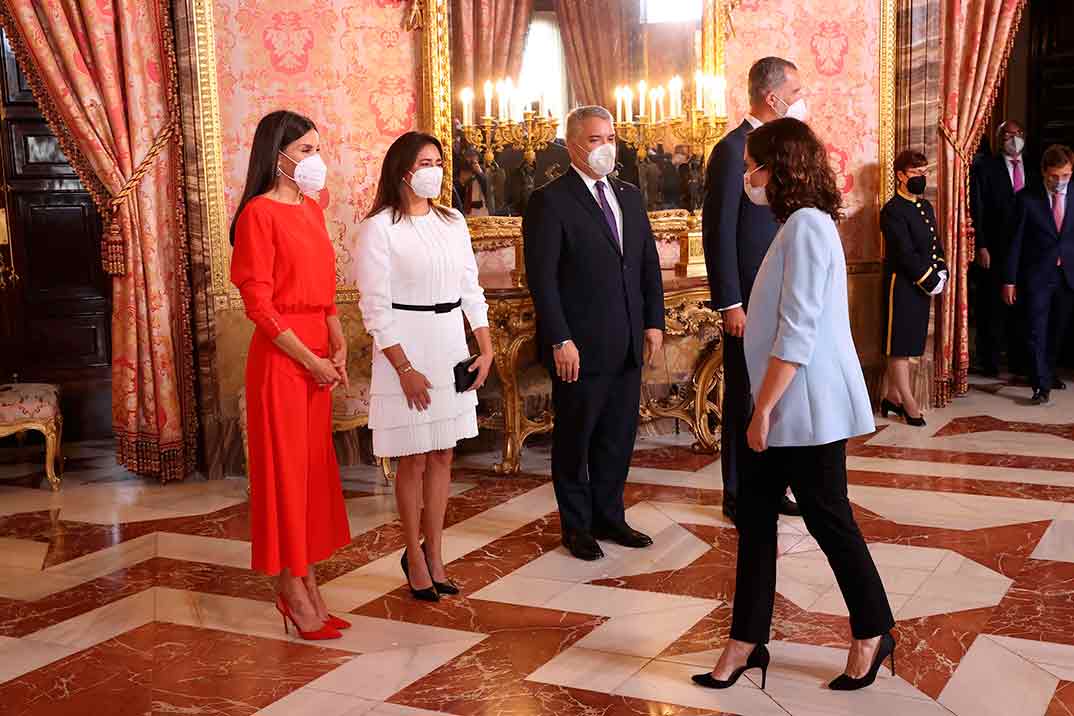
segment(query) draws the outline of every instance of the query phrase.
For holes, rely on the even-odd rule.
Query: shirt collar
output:
[[[1022,155],[1020,154],[1014,157],[1008,156],[1010,155],[1003,154],[1004,159],[1007,164],[1010,164],[1016,161],[1022,162]]]
[[[756,129],[764,123],[748,112],[745,116],[745,120],[751,125],[752,129]]]
[[[591,193],[595,193],[595,186],[598,181],[603,181],[605,185],[611,187],[607,177],[605,177],[601,180],[594,179],[580,169],[572,163],[572,167],[574,170],[581,178]]]

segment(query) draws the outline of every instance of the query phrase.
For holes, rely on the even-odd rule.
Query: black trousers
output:
[[[895,624],[881,579],[853,516],[847,495],[846,440],[820,446],[772,448],[760,454],[752,453],[739,490],[738,503],[738,523],[739,537],[733,617],[730,635],[734,639],[751,643],[766,643],[769,639],[776,587],[777,532],[778,509],[786,478],[794,492],[807,528],[827,557],[850,613],[850,626],[855,639],[866,639],[887,633]]]
[[[1035,389],[1051,390],[1059,356],[1074,307],[1074,291],[1069,285],[1061,268],[1057,267],[1043,276],[1035,277],[1031,286],[1027,285],[1019,288],[1026,293],[1024,299],[1027,314],[1028,342],[1031,359],[1031,380]]]
[[[746,434],[752,400],[742,338],[725,335],[724,352],[724,390],[721,409],[722,420],[721,433],[721,467],[724,495],[733,498],[737,497],[742,468],[743,454],[749,450],[746,440]]]
[[[641,371],[630,356],[620,372],[614,375],[583,375],[574,383],[565,383],[554,375],[552,397],[555,414],[552,454],[552,476],[563,532],[585,531],[624,523],[623,493],[637,434],[641,385]]]
[[[1020,306],[1009,306],[1002,300],[1002,286],[1004,282],[998,268],[984,269],[974,263],[971,267],[974,278],[973,312],[975,333],[974,350],[974,360],[980,369],[998,371],[1002,366],[1002,353],[1006,351],[1009,368],[1012,373],[1020,373],[1025,370],[1027,362],[1027,339]]]

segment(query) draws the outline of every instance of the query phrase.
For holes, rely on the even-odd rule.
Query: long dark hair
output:
[[[806,123],[793,118],[783,118],[766,123],[752,131],[747,138],[747,151],[758,166],[763,165],[770,177],[766,187],[768,201],[778,222],[785,223],[793,212],[802,208],[815,208],[829,215],[838,223],[842,218],[842,196],[837,187],[827,149]]]
[[[402,188],[402,184],[407,173],[411,170],[421,150],[428,145],[434,145],[443,159],[443,148],[441,143],[435,136],[415,131],[409,131],[396,139],[388,149],[383,161],[375,199],[373,205],[365,218],[373,216],[388,208],[392,210],[392,222],[397,223],[407,213]],[[434,202],[430,202],[437,215],[446,220],[453,218],[450,210]]]
[[[234,246],[236,225],[239,217],[250,200],[269,191],[273,186],[276,179],[279,152],[285,147],[317,127],[309,118],[287,110],[279,110],[264,116],[257,125],[251,149],[245,185],[241,200],[230,227],[230,242]]]

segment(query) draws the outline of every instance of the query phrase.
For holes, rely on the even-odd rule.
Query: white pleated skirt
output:
[[[449,314],[438,314],[394,311],[396,330],[414,368],[426,376],[433,385],[429,390],[431,406],[425,411],[420,412],[409,407],[395,370],[381,351],[374,352],[369,425],[373,434],[373,452],[379,458],[401,457],[454,448],[458,441],[478,436],[476,392],[456,393],[454,385],[453,365],[469,357],[461,311],[457,309]]]

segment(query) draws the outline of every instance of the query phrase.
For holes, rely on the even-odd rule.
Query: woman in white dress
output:
[[[385,156],[373,208],[358,229],[354,277],[360,292],[360,308],[365,326],[374,341],[369,425],[373,432],[373,448],[375,456],[400,458],[394,490],[407,544],[401,564],[415,598],[436,602],[442,594],[458,594],[458,589],[447,576],[442,558],[442,536],[454,451],[457,441],[477,436],[477,391],[485,382],[493,360],[485,300],[467,226],[460,212],[435,204],[443,183],[442,145],[434,136],[410,131],[394,141]],[[454,366],[470,357],[463,318],[465,314],[481,351],[468,369],[477,376],[469,390],[456,392]]]

